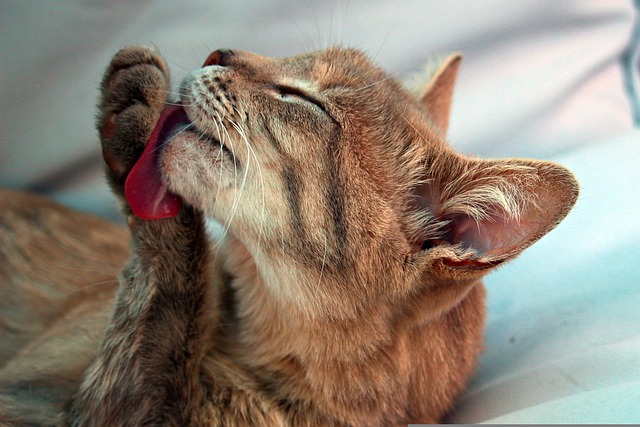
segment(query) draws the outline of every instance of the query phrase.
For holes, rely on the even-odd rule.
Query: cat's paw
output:
[[[124,192],[124,184],[127,176],[142,152],[149,136],[154,127],[159,116],[167,101],[169,88],[169,71],[164,61],[156,51],[146,47],[135,46],[122,49],[113,58],[105,73],[101,86],[101,100],[99,106],[97,127],[100,135],[103,157],[107,165],[107,175],[111,185],[117,194],[122,196]]]

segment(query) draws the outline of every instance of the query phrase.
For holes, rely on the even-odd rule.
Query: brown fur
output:
[[[456,155],[444,142],[459,56],[450,58],[435,74],[418,100],[357,51],[333,47],[325,51],[279,60],[242,52],[223,51],[212,54],[205,67],[183,82],[181,100],[195,128],[178,134],[165,145],[162,163],[164,181],[187,202],[177,217],[149,222],[135,217],[123,202],[131,236],[130,255],[123,230],[34,196],[2,191],[0,219],[0,341],[0,424],[167,425],[382,426],[441,421],[470,376],[482,347],[485,293],[480,280],[492,267],[512,258],[558,224],[574,204],[579,189],[569,171],[552,163],[527,160],[479,160]],[[105,73],[98,122],[109,181],[119,197],[125,180],[168,98],[168,69],[156,52],[136,47],[119,51]],[[223,236],[216,244],[207,238],[203,218],[214,218],[224,226]],[[118,288],[115,284],[116,273],[127,258]]]

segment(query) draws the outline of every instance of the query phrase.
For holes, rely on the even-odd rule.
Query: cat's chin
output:
[[[175,128],[169,136],[168,142],[164,145],[158,167],[162,176],[162,180],[168,191],[179,196],[185,203],[205,213],[210,213],[212,206],[216,206],[219,198],[227,194],[225,190],[229,189],[238,183],[238,174],[233,172],[238,163],[230,152],[214,139],[205,137],[191,126],[180,126]]]

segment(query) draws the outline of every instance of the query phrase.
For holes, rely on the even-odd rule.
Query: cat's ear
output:
[[[448,127],[454,87],[460,64],[463,56],[459,54],[452,54],[445,60],[431,77],[423,91],[420,100],[429,112],[435,124],[443,134],[441,135],[446,135]]]
[[[445,267],[461,270],[483,270],[494,266],[516,256],[555,227],[568,213],[577,200],[579,190],[576,178],[566,169],[553,163],[528,160],[507,160],[499,161],[467,159],[455,156],[450,160],[441,162],[431,174],[434,178],[428,179],[416,191],[419,208],[425,210],[429,218],[424,238],[416,243],[415,249],[423,253],[430,252],[439,259]]]

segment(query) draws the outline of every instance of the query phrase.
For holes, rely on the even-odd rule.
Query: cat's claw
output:
[[[101,97],[97,127],[101,138],[103,156],[107,165],[107,175],[111,184],[117,195],[122,196],[126,177],[144,149],[147,139],[153,129],[160,114],[167,102],[169,87],[169,71],[164,61],[156,51],[146,47],[135,46],[122,49],[113,58],[104,76],[101,86]]]

